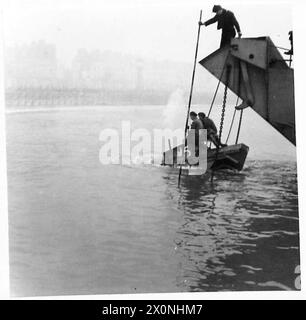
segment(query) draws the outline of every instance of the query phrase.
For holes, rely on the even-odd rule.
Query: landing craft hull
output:
[[[226,169],[235,170],[239,171],[242,170],[248,153],[249,147],[244,144],[239,144],[235,145],[232,145],[220,148],[217,152],[217,149],[207,149],[207,171],[212,170],[219,170]],[[198,175],[198,171],[201,170],[197,165],[190,165],[185,162],[182,155],[183,145],[179,146],[174,148],[163,153],[163,161],[161,165],[170,168],[175,171],[175,170],[179,171],[182,165],[182,175]]]

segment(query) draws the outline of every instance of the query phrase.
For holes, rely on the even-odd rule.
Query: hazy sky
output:
[[[215,2],[205,1],[143,1],[63,0],[58,1],[52,0],[11,0],[4,3],[4,37],[6,46],[35,41],[42,39],[57,46],[58,58],[68,64],[78,48],[108,50],[126,53],[130,53],[154,59],[168,59],[178,61],[192,62],[193,60],[199,10],[203,9],[203,21],[213,16],[211,9]],[[288,32],[292,28],[291,9],[290,4],[273,4],[261,1],[256,4],[245,1],[236,3],[224,1],[217,3],[234,12],[240,24],[244,37],[270,36],[277,46],[289,47]],[[199,57],[203,57],[216,49],[219,45],[221,34],[216,28],[216,24],[206,28],[202,27],[199,53]]]

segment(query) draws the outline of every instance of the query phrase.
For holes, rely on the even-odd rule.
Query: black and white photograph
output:
[[[3,76],[8,225],[9,284],[11,297],[31,297],[160,293],[301,291],[300,234],[297,151],[305,142],[296,133],[296,55],[293,4],[284,2],[143,1],[16,0],[6,2],[2,10]]]

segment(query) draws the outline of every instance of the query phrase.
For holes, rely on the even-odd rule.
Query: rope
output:
[[[239,122],[238,127],[236,138],[235,144],[239,143],[238,142],[239,137],[240,133],[241,126],[243,113],[243,109],[241,109],[240,114]],[[238,97],[239,97],[241,89],[241,76],[240,63],[239,65],[239,69],[238,86]],[[238,103],[238,98],[237,101]],[[236,108],[235,109],[236,111]]]
[[[221,81],[225,68],[229,54],[229,51],[228,53],[225,60],[222,70],[221,75],[219,79],[218,84],[213,97],[210,107],[207,117],[209,117],[212,110],[212,108],[214,104],[217,94]]]
[[[225,143],[227,144],[231,133],[235,117],[237,111],[236,107],[238,106],[239,96],[237,96],[236,104],[235,107],[231,122],[230,128],[228,134],[227,138]]]
[[[213,97],[210,107],[207,117],[209,117],[212,110],[212,108],[214,104],[217,93],[220,85],[223,72],[223,70],[220,78],[218,82],[218,84]]]
[[[221,143],[221,138],[222,134],[223,126],[225,111],[227,95],[228,84],[231,67],[230,64],[227,68],[227,72],[226,76],[225,87],[224,92],[222,109],[220,125],[219,134],[219,140]],[[218,156],[220,147],[218,145],[216,152],[216,156],[214,162],[215,163],[216,163]],[[214,173],[214,169],[212,168],[211,178],[211,182],[213,181]]]
[[[243,113],[243,108],[240,113],[240,117],[239,122],[237,134],[235,144],[239,143],[238,142],[239,137],[240,133],[241,126]]]
[[[235,117],[236,113],[237,110],[235,109],[233,114],[230,127],[227,138],[226,139],[225,144],[227,144],[231,133]]]
[[[222,108],[220,125],[219,132],[219,140],[221,143],[221,139],[223,128],[224,120],[226,104],[227,96],[228,84],[229,80],[229,76],[231,68],[231,66],[229,66],[227,67],[227,71],[225,85],[223,100]],[[216,152],[215,163],[217,160],[220,147],[218,145]],[[212,180],[213,178],[213,169],[212,171]]]

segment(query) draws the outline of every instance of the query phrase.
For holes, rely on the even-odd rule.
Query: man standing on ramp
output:
[[[214,5],[212,11],[217,14],[212,18],[203,23],[199,22],[200,25],[203,25],[207,26],[216,22],[218,22],[217,26],[217,30],[222,29],[222,35],[221,40],[220,47],[222,47],[226,45],[229,45],[231,41],[235,36],[237,31],[239,37],[239,39],[242,35],[239,24],[235,16],[231,11],[224,9],[219,5]]]

